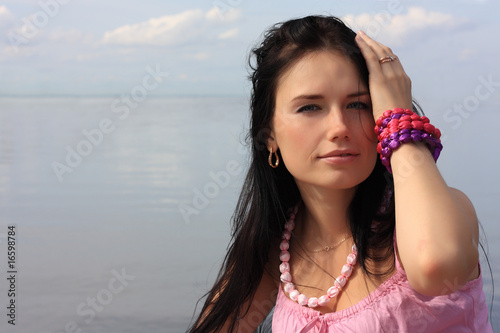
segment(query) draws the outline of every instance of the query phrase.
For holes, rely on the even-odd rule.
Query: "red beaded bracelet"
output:
[[[376,122],[375,131],[378,137],[378,141],[377,150],[380,156],[382,162],[389,172],[393,173],[390,164],[390,157],[393,151],[397,149],[402,143],[415,142],[424,142],[429,148],[435,161],[437,160],[443,147],[440,140],[441,134],[440,130],[432,125],[427,117],[418,115],[409,109],[396,108],[393,110],[386,110],[383,114]]]

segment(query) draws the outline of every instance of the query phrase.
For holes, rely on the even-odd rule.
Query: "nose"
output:
[[[328,127],[327,131],[328,139],[333,141],[336,140],[349,140],[351,135],[348,124],[348,120],[342,109],[338,108],[331,108],[329,112],[327,117],[326,126]]]

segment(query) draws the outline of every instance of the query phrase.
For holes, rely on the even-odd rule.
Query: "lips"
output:
[[[345,157],[356,156],[360,154],[355,151],[351,150],[335,150],[325,154],[318,157],[321,158],[340,157]]]

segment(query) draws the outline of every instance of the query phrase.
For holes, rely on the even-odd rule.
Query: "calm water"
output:
[[[0,225],[0,284],[0,331],[59,333],[79,328],[84,332],[184,332],[192,317],[196,302],[213,282],[229,239],[229,220],[238,195],[246,163],[245,149],[242,145],[247,111],[247,98],[160,98],[144,100],[135,107],[119,108],[112,98],[0,98],[0,202],[2,214]],[[496,173],[500,168],[500,159],[497,153],[499,140],[494,134],[500,115],[491,111],[479,111],[464,122],[459,130],[451,129],[441,116],[427,113],[449,135],[439,165],[449,184],[465,191],[474,203],[488,239],[489,255],[497,287],[494,312],[500,310],[500,228],[497,222],[500,216],[500,180]],[[6,243],[7,226],[13,224],[17,227],[17,326],[8,325],[5,313],[8,302]],[[486,295],[491,298],[491,280],[483,263]],[[478,145],[470,138],[482,136],[484,145]],[[500,328],[498,314],[493,325]],[[201,199],[200,192],[209,194]]]

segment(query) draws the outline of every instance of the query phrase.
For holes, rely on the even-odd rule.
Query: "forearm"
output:
[[[424,144],[404,144],[391,155],[391,164],[394,178],[396,213],[396,233],[399,254],[411,284],[416,290],[424,294],[434,295],[451,292],[455,289],[466,283],[477,266],[478,260],[477,244],[478,240],[477,221],[472,207],[465,207],[462,198],[458,198],[453,190],[449,188],[440,174],[428,149]]]
[[[423,143],[404,143],[389,155],[386,150],[394,176],[396,213],[396,234],[398,246],[398,253],[405,269],[410,283],[414,289],[424,294],[433,295],[452,292],[472,278],[477,272],[478,255],[477,246],[478,241],[477,220],[474,210],[467,197],[460,192],[448,187],[441,176],[429,151]],[[388,47],[369,38],[366,34],[359,32],[356,40],[366,61],[369,72],[370,93],[375,121],[387,110],[392,110],[397,107],[412,109],[411,81],[405,72],[400,61]],[[389,132],[396,134],[399,124],[394,130]],[[391,61],[381,61],[389,57]]]

